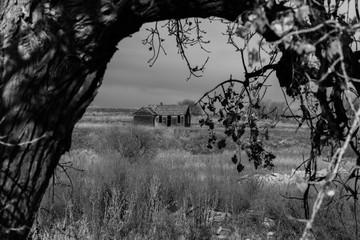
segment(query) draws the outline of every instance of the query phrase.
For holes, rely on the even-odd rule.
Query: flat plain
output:
[[[264,140],[264,148],[276,155],[273,169],[260,168],[256,169],[243,152],[239,157],[246,168],[239,174],[230,159],[239,147],[230,141],[225,149],[207,149],[208,129],[197,124],[199,118],[194,118],[192,127],[188,128],[183,127],[169,128],[163,127],[133,126],[131,110],[88,111],[74,130],[71,150],[63,156],[44,199],[32,233],[34,239],[200,239],[299,239],[305,223],[298,221],[304,218],[304,203],[302,190],[297,187],[296,181],[271,181],[277,176],[293,177],[292,171],[308,158],[310,149],[309,130],[305,127],[298,129],[296,124],[280,123],[269,129],[269,140]],[[313,231],[313,239],[354,239],[358,238],[357,213],[358,203],[339,197],[344,189],[334,186],[338,195],[327,199],[317,218]],[[349,169],[355,158],[353,152],[347,151],[343,169]],[[319,156],[318,169],[326,168],[328,156],[325,151],[323,155]],[[313,188],[310,193],[309,204],[314,200],[317,189]],[[224,136],[220,125],[215,132],[220,137]],[[270,124],[265,121],[259,125],[264,127]],[[244,141],[249,137],[245,134]]]

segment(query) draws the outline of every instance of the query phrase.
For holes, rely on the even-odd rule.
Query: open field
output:
[[[309,155],[309,131],[303,128],[296,131],[290,126],[270,129],[270,139],[265,142],[265,149],[273,151],[276,156],[274,170],[261,169],[255,170],[244,153],[240,156],[246,169],[239,174],[230,159],[236,146],[231,144],[224,150],[206,148],[208,134],[207,129],[196,126],[189,128],[167,128],[135,127],[126,121],[111,125],[108,121],[87,122],[83,121],[74,131],[71,151],[64,156],[45,197],[33,231],[33,237],[43,239],[195,239],[298,239],[305,224],[296,220],[304,218],[303,202],[294,198],[301,198],[302,193],[294,183],[269,184],[269,182],[250,176],[267,176],[272,173],[289,174]],[[317,218],[313,234],[315,239],[356,239],[356,206],[345,199],[329,198]],[[349,162],[353,161],[353,154],[349,151],[345,157]],[[326,168],[326,162],[319,161],[319,168]],[[310,203],[315,193],[314,189],[311,194]]]
[[[125,123],[128,123],[132,121],[132,114],[138,109],[127,109],[105,108],[100,108],[90,107],[92,108],[88,108],[86,112],[80,121],[79,124],[112,124],[121,122]]]

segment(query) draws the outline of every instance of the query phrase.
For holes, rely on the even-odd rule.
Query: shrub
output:
[[[147,159],[148,160],[153,158],[157,153],[158,148],[156,138],[151,132],[152,131],[145,128],[132,126],[129,126],[124,129],[120,129],[117,127],[112,127],[106,130],[106,137],[108,144],[109,148],[118,151],[121,155],[121,156],[130,160],[130,162]]]

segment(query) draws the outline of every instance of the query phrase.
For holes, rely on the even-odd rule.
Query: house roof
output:
[[[189,107],[188,105],[154,105],[150,107],[143,107],[141,108],[137,111],[132,114],[134,115],[141,111],[142,110],[154,115],[160,115],[164,116],[169,115],[185,115]]]
[[[148,107],[143,107],[133,113],[133,115],[134,115],[142,111],[143,110],[153,115],[157,115],[157,114],[152,108]]]
[[[158,115],[185,115],[189,107],[188,105],[158,105],[152,108],[152,110]]]

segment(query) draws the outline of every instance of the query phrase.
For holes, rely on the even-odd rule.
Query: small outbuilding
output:
[[[155,119],[157,115],[152,109],[151,107],[143,107],[133,113],[133,120],[134,124],[150,125],[154,125],[155,123]]]
[[[139,124],[157,126],[180,126],[191,127],[191,114],[189,105],[160,105],[152,105],[148,107],[143,107],[136,111],[133,115],[134,124]]]

